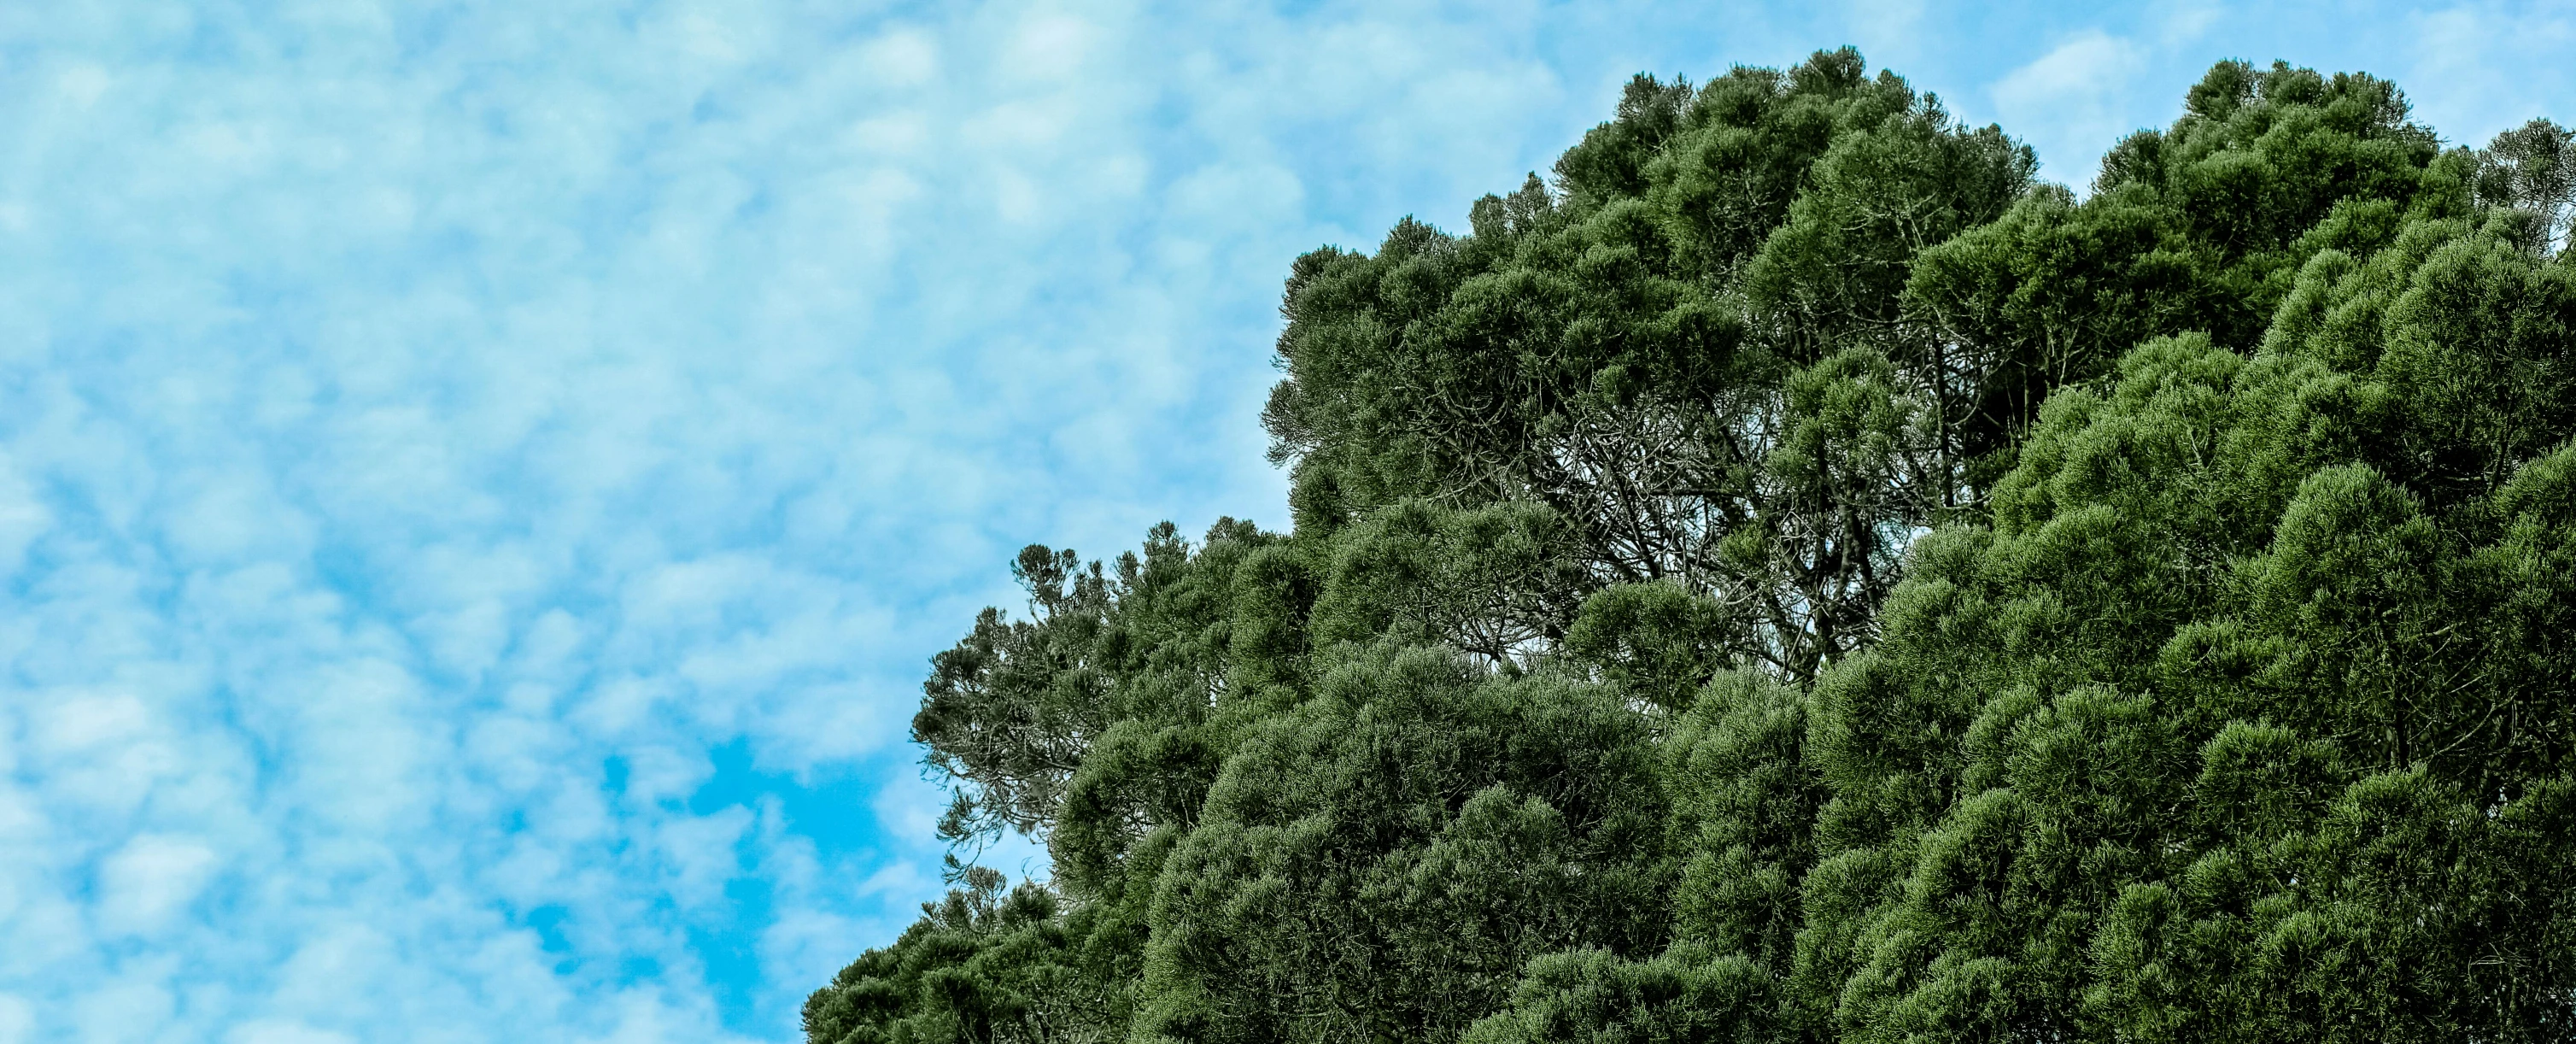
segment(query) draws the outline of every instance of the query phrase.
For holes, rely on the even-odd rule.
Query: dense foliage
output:
[[[1741,68],[1700,88],[1642,78],[1545,181],[1478,202],[1463,237],[1405,220],[1373,254],[1325,248],[1297,260],[1286,289],[1281,382],[1263,418],[1294,477],[1290,533],[1226,519],[1193,543],[1166,524],[1110,566],[1035,546],[1014,567],[1032,595],[1027,620],[989,611],[934,667],[915,732],[956,799],[942,830],[963,845],[1012,829],[1046,841],[1052,879],[1019,887],[960,863],[958,892],[812,996],[805,1027],[814,1044],[975,1041],[2576,1041],[2576,755],[2576,275],[2564,253],[2576,191],[2570,134],[2539,120],[2480,149],[2444,148],[2385,80],[2225,62],[2189,91],[2180,120],[2119,142],[2086,196],[2034,181],[2030,152],[1842,50],[1785,72]]]

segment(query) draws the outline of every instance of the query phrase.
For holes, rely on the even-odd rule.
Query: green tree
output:
[[[1945,448],[1972,465],[1976,489],[2012,465],[2010,447],[2051,390],[2103,376],[2122,354],[2153,336],[2199,331],[2240,352],[2254,348],[2275,307],[2306,257],[2327,246],[2363,254],[2386,241],[2406,213],[2455,200],[2456,172],[2426,178],[2438,147],[2432,133],[2408,121],[2408,104],[2393,84],[2365,75],[2321,75],[2279,63],[2260,72],[2245,62],[2222,62],[2187,94],[2184,115],[2165,131],[2139,131],[2107,153],[2090,197],[2080,202],[2067,190],[2042,185],[2000,219],[1925,252],[1906,287],[1906,312],[1940,393]]]
[[[2197,336],[2156,341],[2126,356],[2111,388],[2055,395],[1997,492],[1994,528],[1942,534],[1918,550],[1918,572],[1889,604],[1886,639],[1819,683],[1820,760],[1834,797],[1818,827],[1825,856],[1875,868],[1865,880],[1809,879],[1808,982],[1844,1040],[1931,1040],[2043,1035],[2185,1040],[2536,1040],[2576,1017],[2557,944],[2569,930],[2568,886],[2542,869],[2564,859],[2570,676],[2562,625],[2570,502],[2559,493],[2576,434],[2576,284],[2567,268],[2532,252],[2516,214],[2414,220],[2365,261],[2331,249],[2312,256],[2252,359]]]
[[[924,904],[924,917],[890,947],[868,952],[810,997],[802,1017],[808,1040],[823,1044],[1081,1044],[1112,1039],[1124,1029],[1123,981],[1094,967],[1084,944],[1093,918],[1081,912],[1061,917],[1057,898],[1046,889],[1025,884],[1005,894],[1000,873],[976,866],[963,872],[963,885],[940,902]]]
[[[1581,596],[1608,584],[1671,581],[1725,604],[1722,656],[1800,679],[1866,640],[1908,534],[1960,499],[1941,458],[1928,383],[1905,360],[1902,298],[1915,254],[2002,213],[2028,184],[2033,158],[1995,129],[1958,127],[1936,101],[1841,49],[1786,72],[1739,68],[1699,89],[1638,77],[1610,121],[1560,158],[1553,186],[1534,177],[1518,192],[1477,202],[1464,238],[1407,219],[1371,255],[1326,248],[1298,259],[1288,284],[1279,352],[1286,372],[1265,413],[1275,460],[1292,464],[1299,533],[1329,531],[1417,497],[1448,505],[1535,503],[1561,519]]]
[[[1263,417],[1293,478],[1291,533],[1224,519],[1194,545],[1166,523],[1111,565],[1033,546],[1013,566],[1031,596],[1025,620],[990,610],[934,666],[914,733],[956,800],[941,828],[964,852],[1004,829],[1045,839],[1051,878],[1004,893],[1000,874],[957,862],[957,889],[891,946],[865,954],[807,1004],[810,1041],[2089,1041],[2562,1041],[2576,1017],[2576,549],[2576,271],[2563,254],[2576,204],[2567,131],[2537,120],[2478,150],[2442,150],[2385,80],[2222,62],[2190,91],[2178,122],[2119,142],[2087,197],[2030,181],[2031,156],[1841,50],[1784,72],[1740,68],[1700,88],[1642,78],[1544,181],[1475,204],[1466,236],[1401,221],[1373,255],[1328,248],[1297,259],[1285,291],[1281,381]]]
[[[1315,699],[1259,725],[1231,755],[1198,824],[1168,859],[1157,887],[1136,1040],[1307,1041],[1446,1039],[1495,1009],[1531,957],[1590,945],[1623,955],[1651,951],[1663,941],[1663,802],[1645,720],[1606,690],[1546,678],[1498,679],[1446,651],[1389,646],[1360,650],[1322,679]]]

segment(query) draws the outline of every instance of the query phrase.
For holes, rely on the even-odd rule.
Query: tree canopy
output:
[[[2085,195],[2035,180],[2031,151],[1841,49],[1786,71],[1738,68],[1701,86],[1642,77],[1551,173],[1475,203],[1464,235],[1405,219],[1371,253],[1326,247],[1296,259],[1285,286],[1280,381],[1262,417],[1293,480],[1289,531],[1223,519],[1193,542],[1167,523],[1110,564],[1033,546],[1012,567],[1031,595],[1024,619],[990,609],[934,665],[914,732],[950,793],[957,891],[812,995],[804,1028],[813,1043],[1054,1042],[2562,1041],[2576,1037],[2576,693],[2576,137],[2539,119],[2478,148],[2446,147],[2384,79],[2226,61],[2189,89],[2178,121],[2117,142]],[[970,860],[976,842],[1007,829],[1045,841],[1051,875],[1016,887]]]

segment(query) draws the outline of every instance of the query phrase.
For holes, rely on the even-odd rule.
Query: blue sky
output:
[[[924,665],[987,603],[1014,604],[1006,557],[1031,540],[1112,554],[1167,517],[1196,532],[1222,513],[1281,523],[1282,489],[1255,424],[1288,260],[1324,242],[1367,247],[1405,213],[1454,227],[1479,193],[1512,188],[1606,114],[1630,73],[1707,75],[1845,43],[2038,147],[2048,177],[2080,185],[2114,137],[2174,117],[2182,89],[2222,56],[2372,71],[2397,79],[2446,138],[2474,143],[2536,114],[2572,117],[2569,9],[2536,5],[2123,5],[1440,3],[351,3],[22,3],[0,10],[0,904],[0,1042],[790,1041],[801,996],[862,949],[888,940],[937,889],[936,804],[904,736]]]

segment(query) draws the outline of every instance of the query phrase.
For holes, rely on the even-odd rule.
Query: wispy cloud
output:
[[[2098,152],[2136,127],[2126,119],[2133,110],[2128,94],[2139,86],[2137,74],[2146,62],[2137,43],[2093,29],[2061,43],[2042,56],[2011,71],[1992,87],[1996,109],[2003,123],[2045,157],[2077,157]],[[2090,178],[2091,172],[2052,162],[2043,175],[2081,188]]]
[[[2563,124],[2576,122],[2567,102],[2571,79],[2563,57],[2576,42],[2576,12],[2561,6],[2475,3],[2408,13],[2402,23],[2410,38],[2402,78],[2417,106],[2417,114],[2459,144],[2482,145],[2494,135],[2533,117],[2551,116]]]

